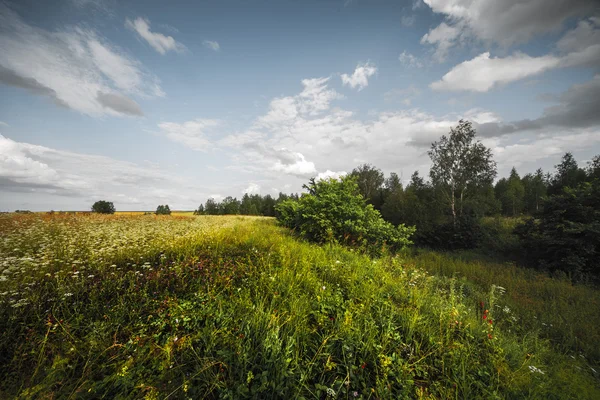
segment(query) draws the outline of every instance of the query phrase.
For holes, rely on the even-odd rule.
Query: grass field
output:
[[[381,398],[491,398],[600,399],[598,349],[599,291],[466,255],[414,251],[373,259],[338,246],[319,246],[299,241],[269,218],[130,215],[0,215],[0,398],[229,398],[356,399]]]

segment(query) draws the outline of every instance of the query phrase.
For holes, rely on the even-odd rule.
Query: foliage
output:
[[[520,214],[524,208],[525,188],[523,183],[515,168],[513,167],[508,179],[503,178],[498,181],[495,187],[495,194],[502,204],[502,211],[504,215],[509,215],[514,217]]]
[[[532,214],[539,211],[542,205],[543,200],[547,194],[548,183],[541,169],[539,169],[533,174],[529,173],[524,176],[522,180],[524,191],[524,206],[525,212],[531,215]]]
[[[579,168],[577,163],[572,153],[568,152],[562,157],[560,164],[556,165],[556,173],[552,178],[547,192],[551,195],[558,195],[567,187],[574,188],[586,180],[586,173],[584,169]]]
[[[171,211],[168,205],[159,205],[156,210],[155,213],[157,215],[171,215]]]
[[[600,181],[596,180],[591,183],[583,183],[574,189],[566,186],[561,194],[551,196],[545,201],[543,209],[536,216],[517,228],[517,232],[522,241],[525,254],[530,263],[551,271],[564,271],[573,278],[578,280],[588,276],[600,277]]]
[[[219,214],[224,215],[232,215],[239,214],[240,212],[240,203],[237,199],[230,196],[227,196],[220,205],[220,207]]]
[[[112,202],[105,201],[103,200],[99,200],[101,201],[96,201],[92,206],[91,210],[96,213],[105,214],[114,214],[116,210]]]
[[[347,176],[340,179],[318,180],[312,179],[306,187],[308,194],[303,194],[299,200],[287,200],[278,205],[279,220],[281,224],[295,230],[302,236],[310,240],[320,243],[339,243],[367,248],[371,251],[380,251],[382,247],[388,246],[394,249],[405,247],[411,243],[409,239],[415,229],[401,225],[395,227],[382,219],[380,213],[371,205],[366,203],[353,176]]]
[[[457,218],[456,222],[449,221],[442,224],[430,226],[428,229],[418,230],[415,236],[415,240],[418,244],[435,249],[449,250],[468,249],[472,249],[478,247],[482,239],[483,233],[476,216],[466,214]]]
[[[451,211],[453,224],[457,222],[457,215],[462,216],[464,200],[471,192],[468,188],[486,183],[490,183],[496,175],[496,164],[493,160],[491,151],[475,139],[476,133],[470,121],[460,120],[457,128],[451,128],[449,136],[442,136],[440,140],[433,143],[428,153],[432,161],[432,166],[430,170],[430,175],[433,185],[442,192]],[[458,211],[456,205],[457,199],[459,204]]]
[[[351,176],[355,177],[360,193],[368,203],[373,205],[376,209],[380,208],[383,202],[381,197],[382,186],[385,181],[383,172],[379,169],[370,164],[363,164],[353,169]]]

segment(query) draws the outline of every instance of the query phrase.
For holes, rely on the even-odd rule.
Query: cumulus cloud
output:
[[[456,42],[460,39],[462,32],[462,25],[458,24],[455,26],[451,26],[443,22],[439,25],[430,31],[422,37],[421,42],[423,44],[430,44],[436,47],[434,57],[437,61],[442,62],[446,59],[450,48],[454,46]]]
[[[0,82],[25,89],[34,94],[48,97],[57,104],[91,116],[112,115],[132,115],[132,113],[122,112],[119,107],[111,108],[102,103],[98,96],[98,92],[115,94],[123,98],[128,98],[130,105],[135,102],[128,97],[132,95],[146,98],[164,95],[157,78],[144,70],[140,62],[125,53],[92,30],[77,27],[53,32],[30,26],[4,4],[0,4]]]
[[[335,179],[339,179],[344,176],[348,173],[344,171],[335,172],[330,170],[326,170],[325,172],[319,173],[316,177],[316,181],[322,180]]]
[[[540,74],[548,70],[556,68],[581,66],[588,67],[600,67],[600,18],[590,18],[579,22],[575,28],[565,33],[556,45],[556,54],[534,57],[518,52],[504,58],[496,57],[491,57],[489,52],[483,53],[470,60],[465,61],[455,66],[438,81],[432,83],[430,87],[435,90],[486,92],[498,86]]]
[[[314,175],[316,172],[315,164],[305,159],[304,155],[297,153],[291,153],[293,160],[288,159],[284,159],[278,160],[272,168],[273,170],[278,172],[282,172],[286,174],[294,175],[304,177],[308,177]]]
[[[463,91],[486,92],[499,85],[505,84],[532,76],[558,66],[561,62],[558,57],[551,56],[531,57],[522,53],[516,53],[506,58],[498,58],[490,57],[490,52],[485,52],[474,58],[457,65],[444,75],[440,81],[433,82],[430,87],[435,90]]]
[[[161,33],[150,31],[150,20],[139,17],[134,20],[126,19],[125,26],[135,32],[160,54],[163,55],[170,51],[181,52],[185,50],[185,46],[178,42],[171,36],[167,36]]]
[[[358,64],[355,70],[352,75],[344,74],[341,75],[341,79],[344,85],[348,85],[352,88],[358,88],[358,92],[368,86],[368,78],[372,76],[377,72],[377,67],[373,64],[368,62],[363,64]]]
[[[501,1],[493,0],[423,0],[434,12],[444,15],[447,19],[423,37],[423,42],[435,45],[437,58],[442,60],[450,48],[458,43],[465,37],[469,37],[486,42],[491,42],[506,46],[526,42],[536,36],[559,30],[562,26],[565,20],[571,17],[584,15],[594,9],[594,2],[587,0],[505,0]]]
[[[215,41],[205,40],[204,40],[202,44],[206,47],[214,51],[220,51],[220,47],[219,43]]]
[[[209,119],[197,119],[183,123],[165,122],[158,124],[158,126],[164,135],[171,140],[182,144],[193,150],[206,152],[206,151],[213,146],[206,136],[206,131],[218,125],[220,121]]]
[[[256,194],[260,194],[260,189],[262,188],[258,184],[251,182],[248,186],[243,192],[245,194],[251,195]]]
[[[266,115],[259,117],[255,125],[258,127],[275,127],[279,128],[282,124],[292,124],[298,118],[306,116],[315,116],[330,108],[330,104],[333,100],[344,98],[333,89],[328,88],[328,84],[329,78],[302,79],[303,90],[298,95],[276,98],[271,101],[269,106],[269,110]]]

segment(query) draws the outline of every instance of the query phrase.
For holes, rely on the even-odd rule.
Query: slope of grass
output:
[[[320,247],[298,241],[268,218],[228,217],[84,216],[26,216],[0,216],[0,397],[5,398],[296,398],[600,398],[599,385],[583,359],[560,354],[535,331],[513,329],[511,313],[498,312],[511,292],[457,278],[431,275],[418,265],[427,259],[403,255],[375,260],[337,246]],[[483,308],[471,294],[480,289],[486,292]]]

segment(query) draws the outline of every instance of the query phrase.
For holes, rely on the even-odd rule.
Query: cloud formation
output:
[[[554,32],[560,29],[566,19],[575,16],[580,16],[594,9],[594,2],[586,0],[429,0],[423,0],[434,12],[444,15],[447,19],[423,37],[422,42],[431,44],[436,47],[436,58],[443,60],[449,49],[467,37],[489,43],[495,43],[505,47],[516,44],[526,42],[536,36]]]
[[[161,33],[150,31],[150,20],[140,17],[139,17],[134,20],[126,19],[125,26],[135,32],[160,54],[165,55],[168,51],[183,52],[186,48],[185,46],[178,42],[171,36],[167,36]]]
[[[343,85],[347,85],[354,89],[354,88],[358,88],[358,92],[368,86],[368,78],[372,76],[377,72],[377,67],[373,64],[368,62],[363,64],[358,64],[355,70],[352,75],[344,74],[341,75],[341,78]]]
[[[132,112],[131,105],[136,102],[128,97],[132,95],[145,98],[164,95],[157,78],[144,70],[140,62],[126,54],[94,31],[78,27],[52,32],[29,25],[4,4],[0,4],[0,83],[25,89],[34,94],[47,97],[57,104],[91,116],[114,115],[140,115]],[[127,100],[129,112],[124,112],[123,106],[108,107],[100,101],[97,93],[110,93]]]
[[[565,33],[556,45],[556,54],[534,57],[518,52],[504,58],[496,57],[490,57],[490,52],[485,52],[474,58],[463,62],[455,66],[438,81],[432,83],[430,87],[435,90],[485,92],[502,85],[540,74],[550,69],[566,67],[600,67],[600,18],[591,18],[580,21],[575,28]]]
[[[195,208],[198,198],[207,196],[209,192],[206,188],[191,185],[187,180],[172,173],[168,173],[156,167],[143,167],[137,164],[102,156],[76,153],[15,141],[0,135],[0,191],[9,198],[15,197],[18,205],[23,193],[34,193],[29,199],[34,202],[29,205],[34,209],[42,209],[55,208],[53,202],[61,204],[85,204],[90,206],[96,200],[104,198],[114,201],[118,209],[154,209],[157,204],[169,203],[175,209],[190,209]]]
[[[398,58],[401,63],[406,67],[415,68],[419,68],[423,67],[423,62],[422,64],[421,60],[405,50],[400,54]]]
[[[205,152],[212,147],[211,143],[206,136],[206,131],[218,125],[220,121],[209,119],[195,119],[197,120],[188,121],[183,123],[165,122],[160,123],[158,126],[163,134],[169,139],[173,141],[178,142],[188,147],[193,150]]]
[[[552,56],[531,57],[522,53],[516,53],[506,58],[490,58],[490,52],[485,52],[474,58],[457,65],[444,75],[440,81],[433,82],[430,87],[435,90],[463,91],[486,92],[497,86],[529,77],[558,66],[560,62],[559,58]]]

